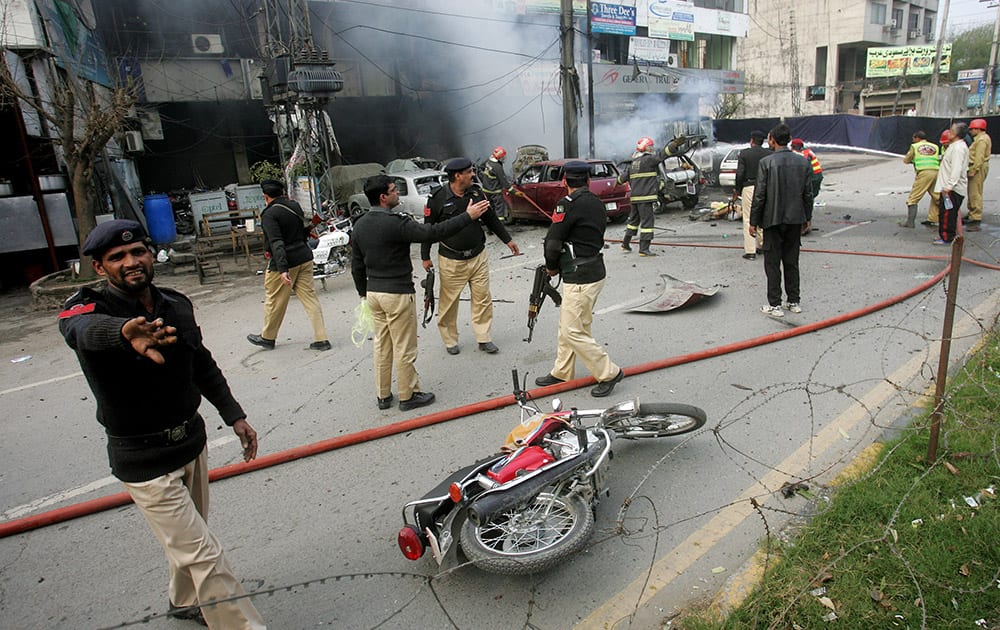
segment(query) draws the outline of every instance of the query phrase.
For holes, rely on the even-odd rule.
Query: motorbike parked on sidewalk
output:
[[[352,224],[349,218],[338,218],[334,216],[324,219],[315,213],[314,223],[309,240],[309,244],[313,251],[313,278],[322,282],[325,288],[325,280],[343,273],[347,271],[351,256],[350,239]]]
[[[428,548],[441,568],[457,564],[458,547],[475,566],[484,571],[514,575],[541,572],[560,564],[565,558],[583,548],[595,529],[594,514],[600,496],[610,493],[606,483],[613,440],[676,436],[694,431],[706,424],[706,413],[699,408],[687,404],[623,402],[609,408],[591,410],[563,409],[559,399],[553,401],[553,412],[545,413],[532,404],[514,369],[513,373],[514,395],[521,409],[521,421],[508,436],[501,453],[467,466],[449,476],[421,499],[409,502],[403,507],[403,526],[396,541],[405,558],[419,560]]]

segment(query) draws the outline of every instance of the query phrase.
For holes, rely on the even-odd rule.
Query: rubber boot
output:
[[[907,208],[907,219],[898,223],[899,227],[910,228],[915,228],[915,221],[918,209],[916,205],[908,205]]]
[[[627,252],[631,251],[630,242],[635,233],[633,231],[626,229],[622,241],[621,245],[621,249]]]
[[[650,249],[652,238],[651,237],[647,238],[640,238],[639,255],[646,257],[650,256],[654,256],[657,254],[651,253]]]

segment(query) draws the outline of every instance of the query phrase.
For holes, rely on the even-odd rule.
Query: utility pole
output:
[[[998,60],[998,44],[1000,44],[1000,1],[997,4],[997,15],[995,21],[993,38],[988,67],[986,73],[986,87],[984,95],[986,98],[983,108],[983,112],[987,115],[996,111],[996,101],[997,89],[995,84],[996,78],[996,68]]]
[[[938,78],[942,53],[943,40],[945,36],[950,6],[950,0],[945,0],[941,20],[939,27],[939,35],[937,39],[935,59],[932,74],[929,95],[930,105],[930,111],[924,111],[920,114],[932,116],[936,114],[936,101],[938,82]]]
[[[592,19],[592,5],[591,0],[587,0],[587,49],[586,53],[587,67],[587,98],[588,102],[587,106],[588,116],[588,157],[592,159],[596,156],[595,141],[595,117],[594,106],[595,100],[593,91],[594,87],[593,74],[593,42]]]
[[[564,157],[568,159],[578,157],[579,148],[578,137],[578,91],[579,82],[575,67],[574,50],[573,0],[561,0],[560,23],[561,47],[561,62],[560,69],[563,104],[563,123]]]

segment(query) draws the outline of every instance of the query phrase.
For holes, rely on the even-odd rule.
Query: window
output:
[[[892,9],[892,21],[891,26],[898,29],[903,27],[904,13],[902,9]]]
[[[924,35],[929,39],[934,36],[934,21],[932,17],[924,17]]]
[[[393,178],[392,182],[393,181],[400,196],[408,196],[408,188],[406,180],[402,178]]]
[[[530,184],[539,183],[541,179],[542,168],[538,166],[531,166],[521,175],[519,183],[522,184]]]
[[[909,15],[908,30],[912,32],[920,30],[920,14],[919,10],[912,10]]]
[[[819,86],[824,86],[826,83],[828,55],[828,46],[816,47],[816,55],[815,76],[814,85]]]
[[[591,177],[595,179],[608,178],[617,177],[617,173],[614,168],[610,163],[596,163],[592,165],[592,173]]]
[[[883,3],[875,2],[872,5],[871,18],[870,22],[873,24],[884,25],[886,22],[886,17],[887,5]]]

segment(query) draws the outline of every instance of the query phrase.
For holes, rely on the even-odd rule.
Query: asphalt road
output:
[[[625,379],[608,400],[678,401],[701,406],[709,415],[709,428],[688,438],[616,443],[609,496],[598,506],[597,532],[589,548],[555,571],[516,580],[465,568],[437,578],[430,556],[414,563],[403,558],[394,544],[402,505],[428,490],[453,469],[496,451],[518,415],[510,408],[479,414],[213,483],[211,523],[237,572],[272,628],[434,628],[607,627],[637,610],[633,627],[651,627],[672,610],[710,594],[754,552],[766,529],[746,498],[757,495],[769,530],[777,531],[806,501],[772,495],[784,481],[806,478],[819,485],[910,410],[935,371],[945,293],[939,286],[873,315],[788,340]],[[776,322],[758,312],[765,293],[762,261],[742,261],[739,249],[657,246],[658,258],[640,259],[612,247],[605,251],[610,277],[598,304],[594,330],[615,361],[627,367],[760,336],[846,313],[903,292],[939,272],[945,262],[808,253],[802,256],[803,313]],[[375,409],[370,342],[358,349],[349,341],[356,296],[348,275],[332,280],[321,297],[334,351],[309,352],[309,322],[293,300],[274,351],[263,351],[245,342],[245,334],[259,331],[262,307],[261,278],[230,273],[224,283],[200,287],[191,275],[163,275],[156,282],[184,290],[194,299],[204,336],[260,435],[264,454],[421,415]],[[75,358],[58,335],[54,312],[31,312],[22,295],[5,296],[0,319],[0,504],[5,521],[121,490],[107,469],[105,446],[90,394]],[[163,556],[135,507],[127,506],[0,540],[0,626],[12,628],[89,628],[114,626],[165,610],[166,570]],[[418,365],[424,389],[438,394],[430,413],[507,394],[512,366],[535,377],[548,371],[554,356],[557,311],[546,303],[530,345],[523,342],[531,268],[541,260],[542,226],[517,227],[515,237],[526,256],[501,260],[507,249],[491,239],[495,356],[478,353],[462,306],[462,354],[449,357],[433,327],[421,331]],[[804,248],[943,256],[930,230],[897,228],[912,175],[896,158],[832,156],[811,233]],[[971,347],[1000,311],[998,272],[965,265],[961,276],[955,357]],[[740,246],[739,223],[692,221],[678,207],[657,218],[658,242]],[[622,307],[657,294],[660,273],[720,288],[719,294],[693,307],[659,315],[629,314]],[[206,404],[212,467],[239,461],[238,442]],[[988,215],[981,232],[968,235],[967,257],[997,264],[1000,220]],[[567,406],[598,407],[585,388],[561,395]],[[996,177],[987,182],[987,208],[995,207],[1000,188]],[[182,628],[187,622],[158,619],[149,628]],[[624,498],[632,498],[620,524],[616,524]],[[620,237],[623,227],[613,224],[607,236]]]

